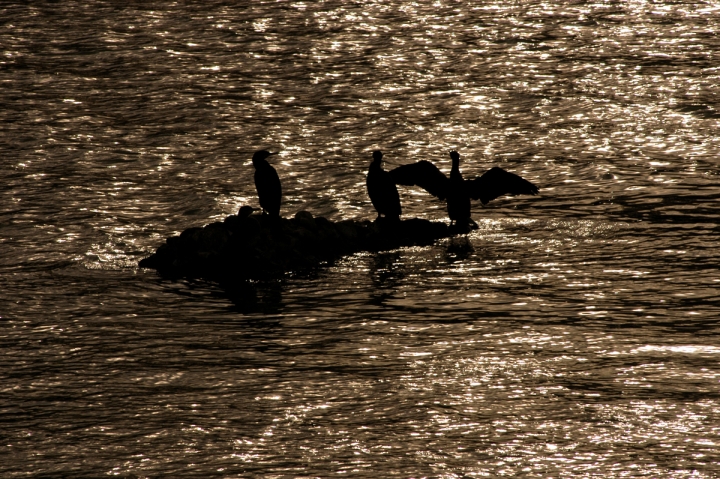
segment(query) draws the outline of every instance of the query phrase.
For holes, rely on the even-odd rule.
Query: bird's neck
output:
[[[462,178],[462,176],[459,169],[459,160],[454,160],[453,158],[452,162],[451,175],[451,179],[454,178]]]

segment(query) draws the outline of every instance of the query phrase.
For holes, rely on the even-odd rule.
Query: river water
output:
[[[720,3],[679,1],[511,2],[393,1],[115,2],[69,1],[0,4],[0,209],[0,476],[5,478],[188,477],[671,477],[720,478],[720,251],[720,135]],[[236,294],[209,282],[165,279],[136,265],[172,234],[224,218],[246,204],[257,206],[250,157],[259,148],[280,152],[272,161],[284,183],[284,217],[303,209],[334,220],[376,217],[365,191],[365,175],[374,149],[383,149],[388,168],[428,158],[449,172],[448,150],[458,149],[466,178],[496,165],[523,176],[540,187],[540,196],[504,197],[473,209],[478,231],[430,246],[352,255],[310,271],[295,272]],[[421,190],[402,188],[404,216],[447,221],[445,206]]]

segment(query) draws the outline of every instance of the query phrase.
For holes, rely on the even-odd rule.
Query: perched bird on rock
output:
[[[245,218],[250,216],[256,209],[250,206],[246,205],[240,208],[237,215],[240,218]]]
[[[265,150],[261,150],[254,153],[252,160],[255,170],[254,179],[260,205],[265,213],[271,216],[279,216],[282,194],[282,189],[279,177],[274,167],[272,167],[266,159],[273,154]]]
[[[374,207],[378,213],[378,218],[382,216],[390,220],[399,221],[401,213],[401,206],[398,191],[395,182],[388,172],[382,168],[382,152],[378,150],[373,152],[373,160],[369,168],[366,182],[368,194]]]

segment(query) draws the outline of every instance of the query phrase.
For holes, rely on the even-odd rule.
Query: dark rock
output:
[[[173,236],[168,238],[167,237],[166,244],[170,246],[178,247],[181,245],[182,241],[180,237],[181,236]]]
[[[221,252],[229,240],[231,233],[225,228],[224,224],[219,222],[210,224],[204,227],[198,235],[199,245],[202,251],[211,252]]]
[[[238,229],[241,222],[242,222],[242,218],[240,216],[236,215],[231,215],[226,218],[223,222],[228,229],[232,231]]]
[[[356,224],[350,220],[344,220],[335,224],[335,229],[344,240],[352,240],[358,238],[358,229]]]
[[[194,241],[195,235],[202,230],[202,228],[196,227],[192,227],[183,231],[180,236],[180,239],[186,241]]]
[[[375,251],[407,246],[431,244],[438,239],[464,232],[448,228],[447,224],[419,219],[396,221],[381,219],[375,222],[347,220],[333,222],[305,211],[298,212],[292,220],[260,214],[247,214],[248,210],[241,209],[240,214],[227,217],[223,222],[212,223],[202,228],[195,227],[184,230],[180,236],[170,237],[154,254],[140,261],[140,267],[156,269],[165,276],[200,278],[222,281],[235,281],[249,278],[258,279],[277,277],[285,272],[310,268],[322,262],[360,251]]]
[[[305,228],[310,231],[315,232],[317,231],[317,225],[315,219],[312,214],[306,211],[300,211],[295,214],[293,223],[301,226]]]
[[[295,220],[303,220],[312,221],[314,220],[314,216],[310,212],[303,210],[301,210],[294,215]]]

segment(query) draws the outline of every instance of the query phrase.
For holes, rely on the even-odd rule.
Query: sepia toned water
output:
[[[328,1],[80,2],[0,3],[0,476],[4,478],[191,477],[336,477],[459,478],[482,477],[720,477],[720,36],[720,6],[715,2],[578,2]],[[449,149],[461,151],[466,178],[498,165],[537,184],[541,196],[504,197],[472,210],[480,228],[472,234],[430,246],[353,255],[315,269],[256,284],[241,296],[206,281],[170,281],[136,265],[173,234],[223,218],[247,203],[258,207],[250,157],[258,148],[280,152],[272,161],[284,183],[284,217],[304,209],[333,220],[376,217],[365,191],[365,175],[374,149],[383,149],[388,168],[426,158],[449,172]],[[419,189],[402,188],[403,216],[448,221],[444,205]]]

